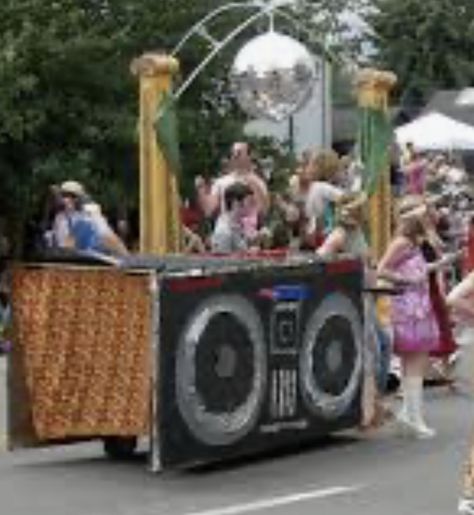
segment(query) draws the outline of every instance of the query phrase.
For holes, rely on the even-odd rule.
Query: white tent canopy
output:
[[[474,127],[457,121],[437,112],[431,112],[420,117],[410,123],[396,129],[396,138],[399,144],[413,143],[416,149],[423,150],[474,150]]]

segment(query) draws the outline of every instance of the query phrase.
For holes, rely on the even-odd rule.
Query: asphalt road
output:
[[[208,515],[266,514],[329,515],[357,514],[372,515],[446,515],[455,514],[463,457],[474,420],[471,399],[465,395],[454,395],[442,389],[431,389],[428,394],[428,419],[438,431],[438,436],[429,442],[401,439],[390,426],[377,434],[366,437],[345,435],[294,453],[267,457],[195,472],[152,475],[147,471],[144,455],[132,463],[120,464],[110,463],[103,457],[100,445],[92,444],[12,453],[0,452],[0,515]],[[4,363],[0,360],[0,374],[4,377]],[[4,390],[2,386],[0,401],[4,401]],[[6,419],[2,413],[0,420],[3,425]]]

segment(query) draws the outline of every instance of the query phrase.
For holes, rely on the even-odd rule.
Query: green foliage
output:
[[[105,208],[137,208],[137,139],[138,87],[129,70],[131,60],[146,51],[171,50],[190,27],[212,9],[225,2],[210,0],[1,0],[0,12],[0,218],[8,218],[11,233],[19,241],[26,220],[42,211],[41,203],[48,185],[69,178],[81,180]],[[241,138],[245,118],[228,94],[228,70],[236,49],[264,23],[245,32],[218,57],[179,101],[183,170],[183,192],[190,196],[194,175],[203,173],[214,174],[232,141]],[[327,30],[343,30],[334,22],[336,13],[352,0],[319,0],[298,8],[293,12],[317,35],[314,40],[288,26],[286,29],[317,48]],[[206,56],[209,46],[203,39],[195,38],[179,55],[184,77]],[[209,28],[215,38],[220,39],[249,14],[243,10],[221,17]],[[286,148],[264,141],[264,152],[273,152],[279,169],[286,169],[288,157]]]
[[[134,166],[135,117],[133,106],[136,101],[128,71],[127,40],[122,26],[114,24],[113,19],[117,11],[100,11],[98,2],[70,0],[47,2],[39,0],[8,0],[0,4],[0,123],[0,210],[15,228],[40,209],[38,204],[49,184],[71,177],[84,181],[93,193],[100,193],[101,200],[108,203],[118,182],[126,183],[127,168]]]
[[[423,0],[373,0],[374,9],[366,18],[373,32],[371,41],[376,51],[374,59],[375,64],[395,71],[399,78],[399,93],[402,104],[415,105],[422,105],[434,90],[445,88],[459,88],[472,85],[474,81],[474,66],[471,55],[474,42],[474,3],[470,0]]]

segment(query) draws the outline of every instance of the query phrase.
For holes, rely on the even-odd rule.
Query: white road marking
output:
[[[362,489],[362,486],[353,486],[349,487],[335,487],[294,494],[282,497],[277,497],[270,499],[264,499],[244,504],[240,504],[204,511],[188,513],[187,515],[235,515],[262,510],[315,499],[320,499],[335,496],[353,493]]]

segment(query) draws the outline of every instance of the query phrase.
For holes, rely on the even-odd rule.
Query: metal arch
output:
[[[205,26],[206,24],[216,17],[225,12],[235,9],[258,9],[263,11],[262,4],[255,2],[238,3],[234,2],[221,6],[208,14],[202,19],[192,26],[186,34],[174,48],[171,55],[175,57],[184,46],[194,35],[198,35],[203,36],[201,31]]]
[[[323,53],[326,58],[333,62],[337,62],[338,59],[336,55],[329,50],[323,41],[318,40],[314,40],[314,36],[312,30],[304,24],[293,16],[279,9],[275,9],[273,13],[277,15],[292,23],[297,29],[306,33],[310,38],[312,43],[317,44],[320,49]]]
[[[223,40],[219,42],[200,64],[192,72],[174,95],[175,100],[179,99],[182,95],[194,81],[195,79],[219,53],[223,48],[248,27],[260,18],[269,14],[268,9],[263,9],[253,15],[228,34]]]
[[[323,41],[315,41],[313,33],[307,26],[289,14],[279,9],[277,0],[266,4],[261,0],[251,0],[247,2],[234,2],[221,6],[208,14],[191,28],[176,46],[172,52],[172,56],[176,56],[184,46],[194,35],[198,35],[212,44],[213,48],[203,61],[196,67],[186,79],[173,96],[176,101],[184,94],[194,81],[207,66],[220,52],[224,48],[236,37],[260,18],[266,16],[270,17],[270,26],[273,27],[274,16],[277,15],[293,24],[299,30],[301,30],[308,35],[313,43],[317,43],[320,47],[324,55],[324,57],[333,62],[344,63],[341,59],[328,49]],[[209,33],[206,28],[206,24],[218,16],[224,13],[236,9],[258,9],[258,12],[251,16],[228,34],[223,40],[219,41],[215,40]],[[357,63],[351,60],[348,64],[357,67]]]

